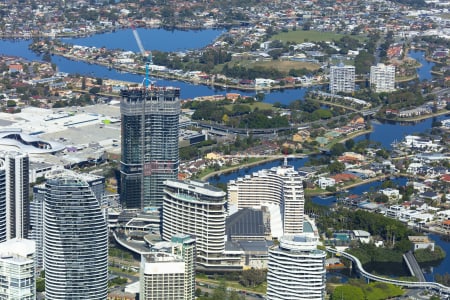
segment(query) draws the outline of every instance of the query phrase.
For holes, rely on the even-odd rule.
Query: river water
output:
[[[189,31],[168,31],[161,29],[138,29],[145,48],[150,50],[173,51],[181,51],[189,49],[201,48],[214,41],[223,31],[219,30]],[[402,140],[405,135],[423,132],[431,129],[432,119],[427,119],[416,123],[404,125],[396,123],[382,123],[376,120],[372,122],[374,132],[356,138],[355,141],[366,139],[379,142],[386,148],[390,148],[392,142]],[[141,75],[122,73],[104,67],[71,60],[54,55],[51,61],[57,65],[59,71],[103,78],[108,78],[139,83],[145,78]],[[68,42],[85,46],[106,47],[110,49],[121,49],[139,52],[131,30],[119,30],[119,31],[81,38],[64,39]],[[184,82],[155,79],[157,85],[174,86],[181,88],[181,95],[183,99],[189,99],[199,96],[222,94],[229,92],[235,92],[250,96],[254,95],[254,92],[243,92],[230,89],[225,91],[208,86],[196,85]],[[27,49],[32,40],[0,40],[0,54],[24,57],[29,60],[40,60],[41,57]],[[294,100],[302,99],[308,90],[307,88],[279,90],[266,93],[264,101],[270,103],[279,102],[287,105]],[[214,177],[210,179],[211,183],[220,182],[225,183],[231,180],[259,170],[281,165],[283,161],[279,160]],[[438,235],[430,235],[448,254],[445,260],[429,270],[430,272],[425,275],[428,280],[432,280],[435,273],[443,274],[450,271],[450,242],[442,240]],[[425,60],[422,51],[411,51],[408,55],[419,60],[422,66],[418,70],[419,80],[431,80],[432,76],[430,72],[433,65]],[[371,188],[377,189],[381,182],[375,182],[350,189],[349,193],[361,194]],[[296,168],[303,166],[308,158],[302,159],[289,159],[288,163]],[[322,199],[314,196],[313,201],[323,205],[331,205],[335,199],[331,198]],[[406,179],[396,179],[396,183],[400,185],[406,184]],[[436,119],[441,120],[448,117],[442,116]]]
[[[148,49],[164,51],[179,51],[190,49],[201,48],[214,41],[222,32],[221,30],[189,31],[183,31],[177,30],[171,31],[160,29],[138,29],[145,48],[148,40]],[[136,74],[124,73],[102,66],[86,63],[79,61],[73,61],[60,56],[54,55],[51,62],[57,65],[58,71],[95,77],[127,81],[137,83],[142,83],[146,76]],[[78,38],[64,39],[64,41],[85,46],[98,47],[104,46],[110,49],[121,49],[138,52],[138,48],[133,36],[131,30],[118,30],[120,31],[106,33],[82,38]],[[200,85],[196,85],[181,81],[166,80],[159,78],[150,78],[156,85],[163,86],[173,86],[181,89],[181,99],[192,99],[198,96],[208,96],[217,94],[234,93],[239,93],[244,96],[255,96],[255,91],[243,91],[232,89],[222,89],[210,86]],[[0,40],[0,55],[20,56],[30,60],[40,60],[41,56],[36,54],[28,49],[31,40]],[[288,89],[265,92],[264,102],[272,103],[279,102],[283,104],[288,104],[294,100],[303,99],[305,94],[310,88],[298,88],[294,89]],[[152,44],[151,40],[158,41]],[[164,37],[165,34],[171,38]]]

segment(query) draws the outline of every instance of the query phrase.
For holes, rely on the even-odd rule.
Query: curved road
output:
[[[370,280],[378,281],[392,284],[405,287],[412,288],[423,288],[435,290],[437,292],[441,295],[446,295],[446,296],[450,295],[450,287],[445,286],[441,284],[434,282],[413,282],[397,280],[378,276],[365,271],[359,259],[352,255],[348,253],[339,251],[330,247],[326,247],[326,251],[336,254],[341,255],[348,259],[352,260],[355,263],[358,270],[362,276]]]

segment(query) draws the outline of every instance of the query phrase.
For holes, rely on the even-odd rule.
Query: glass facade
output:
[[[5,179],[6,197],[6,239],[8,240],[16,237],[19,238],[28,238],[29,220],[29,158],[27,154],[11,151],[8,152],[2,153],[2,157],[5,161],[5,165],[6,175]]]
[[[5,186],[6,182],[6,178],[5,180],[6,173],[4,163],[1,159],[0,161],[0,242],[2,242],[6,241],[6,188]]]
[[[45,184],[44,219],[44,268],[46,272],[45,288],[46,292],[46,299],[53,300],[69,299],[74,300],[88,299],[93,300],[105,300],[107,296],[108,268],[108,242],[107,225],[95,195],[88,183],[78,177],[65,174],[60,177],[49,178]]]
[[[121,92],[122,100],[121,104],[122,128],[121,186],[121,200],[127,208],[162,207],[163,197],[163,182],[168,179],[176,179],[178,174],[179,160],[178,144],[179,130],[180,100],[180,92],[179,88],[163,87],[151,87],[147,89],[124,90]]]

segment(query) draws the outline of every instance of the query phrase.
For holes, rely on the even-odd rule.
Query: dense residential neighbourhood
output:
[[[0,2],[0,38],[6,40],[30,40],[29,49],[40,58],[32,61],[0,51],[0,267],[5,285],[0,294],[4,299],[67,299],[285,299],[448,299],[450,295],[450,273],[435,273],[431,281],[424,278],[424,266],[448,262],[448,254],[431,236],[448,239],[450,232],[450,68],[450,12],[446,1],[234,1],[15,1]],[[167,30],[224,30],[205,48],[166,52],[142,46],[138,31],[160,28]],[[60,72],[54,58],[58,56],[128,73],[147,76],[141,84],[91,75]],[[62,38],[95,36],[106,33],[129,32],[135,39],[140,52],[69,44]],[[428,129],[405,134],[387,144],[389,132],[382,133],[383,141],[370,140],[381,124],[413,124],[431,119]],[[224,93],[184,97],[181,88],[156,85],[148,79],[149,72],[152,77],[211,87]],[[270,103],[263,101],[273,91],[306,90],[297,100]],[[421,78],[421,64],[432,63],[428,79]],[[388,273],[380,273],[372,264],[393,264]],[[15,270],[20,270],[24,285],[15,286]],[[271,167],[253,172],[249,169],[273,163]],[[290,164],[305,160],[298,168]],[[364,192],[352,192],[363,186]],[[221,176],[231,176],[224,183]]]

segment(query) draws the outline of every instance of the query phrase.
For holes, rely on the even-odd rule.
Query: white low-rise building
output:
[[[318,184],[321,189],[326,189],[327,187],[331,187],[335,186],[336,182],[335,179],[327,177],[320,177],[318,180]]]
[[[381,193],[389,198],[389,201],[392,201],[401,199],[401,197],[400,193],[398,189],[391,188],[387,188],[385,189],[381,189],[380,191]]]

